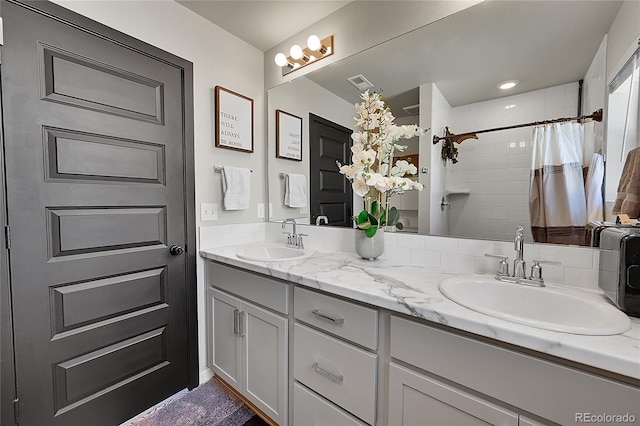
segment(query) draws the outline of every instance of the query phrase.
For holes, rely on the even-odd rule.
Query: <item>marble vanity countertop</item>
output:
[[[637,379],[640,379],[640,319],[632,318],[633,328],[624,334],[609,336],[594,336],[576,335],[544,330],[505,321],[472,311],[451,301],[441,294],[438,288],[439,281],[457,274],[443,269],[407,265],[397,261],[385,260],[367,261],[358,257],[355,253],[341,252],[316,252],[309,257],[300,260],[276,262],[256,262],[239,259],[236,254],[244,245],[201,250],[200,254],[204,258],[292,282],[304,286],[433,322],[522,347]]]

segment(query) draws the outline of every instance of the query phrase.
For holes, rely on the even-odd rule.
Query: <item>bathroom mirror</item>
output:
[[[302,174],[310,184],[310,122],[315,115],[336,124],[349,133],[353,130],[354,104],[359,101],[360,91],[346,79],[361,75],[373,84],[372,90],[381,90],[399,124],[419,124],[432,130],[423,137],[406,143],[410,147],[402,155],[410,157],[420,171],[416,178],[425,185],[425,190],[394,197],[393,202],[401,212],[405,232],[510,241],[517,225],[525,225],[527,241],[532,241],[529,225],[529,181],[533,127],[484,134],[458,145],[460,162],[443,164],[440,158],[441,144],[432,145],[432,135],[443,135],[445,126],[457,133],[578,115],[587,114],[604,107],[606,84],[606,53],[603,42],[623,2],[611,1],[487,1],[300,77],[291,74],[292,81],[268,90],[268,183],[271,220],[280,221],[291,216],[301,223],[314,223],[320,212],[314,210],[314,199],[301,209],[284,206],[286,174]],[[275,119],[276,109],[303,118],[303,157],[300,163],[277,158],[275,143]],[[330,190],[350,185],[343,175],[325,175],[321,184]],[[593,125],[596,151],[604,150],[604,126],[604,122]],[[519,84],[511,90],[500,90],[496,85],[507,80],[518,80]],[[354,197],[352,214],[361,210],[360,198]],[[335,150],[345,149],[335,144]]]

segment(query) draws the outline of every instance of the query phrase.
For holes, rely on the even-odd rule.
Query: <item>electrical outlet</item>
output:
[[[201,203],[201,221],[211,221],[218,220],[218,203]]]
[[[273,205],[274,204],[270,203],[269,202],[268,209],[269,218],[272,218],[273,216]]]
[[[263,203],[258,203],[257,206],[257,218],[260,219],[264,219],[265,217],[265,204]]]

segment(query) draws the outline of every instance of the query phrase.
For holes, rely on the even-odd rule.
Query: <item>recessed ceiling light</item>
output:
[[[518,81],[516,80],[509,80],[511,81],[506,81],[501,83],[497,86],[499,89],[504,90],[510,89],[514,87],[518,84]]]
[[[516,104],[510,104],[508,105],[507,105],[503,108],[507,109],[511,109],[516,107]]]

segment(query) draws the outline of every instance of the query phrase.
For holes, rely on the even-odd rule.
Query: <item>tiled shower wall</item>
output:
[[[449,236],[509,241],[513,239],[516,226],[524,226],[526,241],[532,241],[529,216],[529,181],[531,161],[533,126],[518,129],[493,132],[478,135],[478,140],[470,139],[458,145],[459,155],[457,164],[448,163],[446,167],[446,189],[450,191],[469,190],[469,195],[448,194],[449,208]],[[576,116],[578,111],[578,82],[453,108],[450,131],[458,133],[514,125],[543,120]]]

